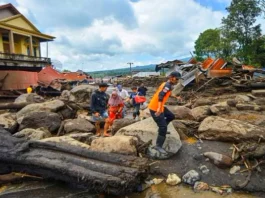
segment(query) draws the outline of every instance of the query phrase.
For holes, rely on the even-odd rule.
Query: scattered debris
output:
[[[166,182],[168,184],[174,186],[182,182],[181,181],[181,180],[176,174],[172,173],[168,175]]]

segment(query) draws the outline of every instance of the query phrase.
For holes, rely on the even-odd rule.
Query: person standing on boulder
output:
[[[175,119],[175,118],[174,114],[167,109],[164,105],[171,94],[172,88],[173,90],[173,85],[177,83],[181,76],[179,72],[173,71],[169,76],[169,80],[161,84],[153,96],[148,106],[149,109],[152,117],[156,123],[159,128],[158,130],[158,134],[156,142],[156,146],[154,148],[162,154],[167,156],[167,152],[162,148],[166,138],[167,131],[167,127],[170,122]]]
[[[100,127],[100,123],[101,121],[105,121],[106,118],[108,118],[107,107],[108,100],[109,98],[106,92],[108,85],[105,83],[100,83],[99,85],[99,89],[94,92],[91,97],[90,106],[92,114],[92,119],[95,123],[96,132],[96,136],[100,136],[101,134]]]

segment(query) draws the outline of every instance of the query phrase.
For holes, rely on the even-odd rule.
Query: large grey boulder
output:
[[[91,85],[80,85],[75,87],[70,91],[70,95],[69,100],[72,101],[76,102],[77,103],[88,103],[90,102],[90,98],[94,90],[96,90],[96,87],[95,87]]]
[[[196,100],[192,107],[193,108],[195,108],[201,106],[206,106],[214,104],[214,102],[209,99],[205,98],[200,98]]]
[[[137,138],[132,136],[111,136],[113,137],[103,138],[99,138],[92,141],[90,149],[96,151],[100,152],[115,153],[130,155],[137,155],[136,144],[137,146]]]
[[[112,133],[114,134],[120,129],[127,126],[132,124],[136,122],[134,119],[124,118],[122,119],[118,119],[114,120],[112,127]]]
[[[14,134],[13,136],[16,137],[20,138],[23,137],[27,139],[28,140],[39,140],[51,137],[52,136],[50,132],[46,129],[45,128],[41,128],[35,129],[28,128],[21,130],[21,131]]]
[[[254,104],[245,104],[240,103],[236,105],[236,108],[239,110],[243,111],[247,110],[260,111],[262,110],[262,107],[258,105]]]
[[[79,133],[86,132],[91,132],[95,131],[95,129],[94,125],[93,125],[88,121],[87,120],[82,118],[77,118],[79,119],[66,120],[64,126],[64,130],[66,133],[70,133],[74,132],[76,133],[81,132]]]
[[[197,180],[198,182],[201,178],[198,172],[194,170],[192,170],[188,172],[182,177],[182,181],[185,183],[192,185],[194,185]]]
[[[211,113],[219,115],[225,113],[229,112],[230,108],[230,106],[226,103],[228,102],[220,102],[222,103],[215,104],[211,106],[210,105],[210,109]]]
[[[45,142],[60,143],[69,144],[67,145],[75,146],[86,149],[89,149],[90,147],[90,146],[84,143],[78,141],[73,138],[66,136],[62,136],[58,137],[54,137],[46,138],[38,141],[41,142]]]
[[[134,136],[139,137],[141,141],[146,142],[152,140],[152,145],[155,145],[158,133],[158,128],[156,124],[152,118],[147,118],[147,119],[137,122],[133,124],[120,129],[115,135],[116,136]],[[168,126],[168,130],[171,134],[168,134],[165,142],[163,146],[164,149],[168,152],[173,154],[177,153],[179,149],[180,149],[182,144],[178,133],[175,129],[171,122]]]
[[[177,130],[181,140],[185,140],[188,139],[188,135],[189,131],[188,133],[189,129],[186,127],[187,126],[178,120],[173,120],[172,123],[175,129]]]
[[[68,90],[64,90],[61,94],[60,99],[62,100],[66,100],[66,101],[70,100],[71,92]]]
[[[255,104],[264,106],[265,104],[265,98],[258,98],[256,99],[255,99],[254,103],[255,101]]]
[[[188,108],[183,106],[167,106],[168,109],[175,115],[175,119],[179,119],[183,120],[187,119],[188,120],[194,120],[194,117],[193,117],[191,109]]]
[[[16,98],[14,102],[15,103],[40,103],[45,101],[45,99],[41,96],[35,93],[32,93],[28,94],[23,94]]]
[[[211,106],[200,106],[196,107],[191,110],[192,112],[193,117],[198,121],[201,121],[211,114],[210,107]]]
[[[63,135],[69,137],[70,137],[76,140],[86,144],[90,145],[93,139],[94,135],[94,133],[71,133]]]
[[[61,124],[61,120],[60,116],[56,113],[43,111],[41,112],[32,112],[25,116],[24,117],[21,122],[19,129],[20,130],[22,130],[26,128],[31,128],[36,129],[42,127],[47,129],[52,133],[56,132],[59,128]]]
[[[56,112],[60,109],[64,107],[64,102],[63,102],[60,100],[51,100],[53,101],[48,101],[43,103],[39,103],[31,104],[28,105],[22,109],[16,114],[18,123],[20,124],[24,116],[30,114],[28,113],[44,111],[49,112]]]
[[[0,114],[0,126],[1,126],[8,131],[12,133],[16,132],[17,127],[18,129],[18,124],[16,120],[16,115],[11,113],[3,113],[5,114]]]
[[[235,100],[239,103],[246,103],[251,101],[251,98],[249,96],[245,95],[237,95],[235,98]]]
[[[253,140],[258,141],[261,137],[261,141],[265,139],[265,132],[264,128],[253,125],[246,122],[233,119],[226,119],[216,116],[210,116],[203,120],[203,121],[200,125],[198,131],[199,137],[203,139],[213,140],[232,141],[236,141],[238,142],[248,140]]]

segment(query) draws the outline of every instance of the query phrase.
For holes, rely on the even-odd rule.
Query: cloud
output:
[[[103,19],[107,17],[111,16],[128,28],[133,28],[131,27],[137,26],[134,14],[129,2],[122,0],[80,0],[76,1],[68,0],[60,1],[62,0],[17,0],[18,6],[28,10],[23,13],[29,13],[36,18],[41,26],[49,29],[53,29],[57,27],[67,27],[78,28],[88,26],[92,23],[94,19]]]
[[[126,62],[132,61],[136,64],[144,64],[157,63],[189,55],[189,51],[193,51],[194,43],[200,33],[209,28],[215,28],[220,26],[221,20],[225,13],[224,6],[222,11],[218,11],[201,5],[198,1],[192,0],[115,0],[80,0],[77,2],[70,0],[61,1],[57,0],[16,0],[19,8],[30,20],[34,20],[38,28],[43,32],[57,37],[54,42],[49,43],[49,56],[53,58],[61,61],[65,68],[73,70],[79,69],[82,67],[89,71],[106,68],[112,68],[127,67]],[[42,54],[46,54],[46,50],[43,46]]]

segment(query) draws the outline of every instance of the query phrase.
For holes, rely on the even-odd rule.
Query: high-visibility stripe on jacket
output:
[[[161,91],[163,91],[164,88],[167,82],[165,82],[161,84],[156,92],[152,98],[148,106],[148,108],[154,111],[157,111],[158,107],[159,99],[159,95]],[[171,90],[168,90],[164,96],[162,101],[161,104],[161,110],[163,113],[164,109],[164,105],[169,97],[171,93]]]

